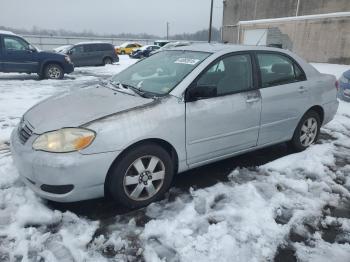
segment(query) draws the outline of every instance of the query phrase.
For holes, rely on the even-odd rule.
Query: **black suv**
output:
[[[66,55],[49,52],[40,51],[21,37],[10,32],[6,31],[0,31],[0,72],[37,73],[41,78],[56,79],[62,79],[65,73],[70,73],[74,71],[74,67],[70,60],[70,58]]]
[[[67,47],[60,51],[62,53],[68,55],[73,63],[75,67],[84,66],[91,66],[111,64],[115,62],[119,62],[119,58],[117,54],[113,45],[108,43],[96,42],[92,42],[90,43],[80,43],[73,45]]]

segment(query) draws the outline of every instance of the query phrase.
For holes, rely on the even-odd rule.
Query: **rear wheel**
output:
[[[306,113],[301,120],[298,125],[294,133],[293,138],[290,143],[291,143],[292,147],[298,151],[300,151],[304,150],[314,143],[317,142],[319,136],[321,123],[319,114],[312,110]]]
[[[50,64],[46,66],[44,70],[44,74],[45,78],[50,79],[62,79],[64,75],[64,71],[63,71],[62,67],[57,64]]]
[[[141,145],[129,151],[118,161],[112,166],[107,183],[107,187],[114,200],[124,206],[131,207],[140,207],[145,206],[158,199],[167,191],[170,186],[174,173],[174,166],[171,158],[168,152],[157,144],[150,143],[148,144]]]
[[[107,57],[103,59],[103,64],[105,65],[112,64],[112,62],[113,62],[111,58]]]

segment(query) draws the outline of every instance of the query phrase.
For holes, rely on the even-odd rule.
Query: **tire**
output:
[[[137,208],[145,206],[156,200],[160,199],[170,186],[174,175],[174,164],[171,157],[167,151],[159,145],[152,143],[148,143],[136,147],[125,153],[111,168],[106,184],[106,188],[108,192],[116,202],[126,207],[133,208]]]
[[[320,117],[318,113],[312,110],[310,110],[303,116],[294,132],[292,140],[290,142],[290,146],[291,144],[292,148],[299,152],[304,150],[313,144],[317,142],[319,136],[321,124]]]
[[[111,64],[113,63],[112,59],[109,57],[107,57],[103,59],[103,63],[104,65]]]
[[[62,68],[62,67],[57,64],[49,64],[45,67],[44,72],[44,77],[48,79],[62,79],[64,76],[64,72]]]

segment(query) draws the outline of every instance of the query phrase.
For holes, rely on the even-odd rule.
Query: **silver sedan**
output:
[[[333,119],[338,107],[335,76],[322,74],[296,55],[286,50],[262,47],[223,45],[197,44],[157,53],[129,67],[106,82],[74,92],[57,95],[41,102],[25,113],[19,125],[12,133],[11,144],[14,161],[24,182],[43,198],[61,202],[71,202],[109,195],[120,204],[131,207],[140,207],[160,198],[168,189],[175,174],[196,167],[282,142],[287,142],[298,151],[305,149],[317,141],[321,127]]]

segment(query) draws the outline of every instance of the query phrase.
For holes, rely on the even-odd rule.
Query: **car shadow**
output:
[[[12,73],[9,75],[5,75],[7,74],[1,75],[0,76],[0,81],[4,80],[9,81],[15,81],[34,80],[39,81],[44,80],[49,80],[47,79],[41,79],[38,75],[34,74],[24,74],[26,73],[20,74],[12,74]],[[65,75],[64,75],[63,79],[59,79],[58,81],[67,80],[75,80],[76,78],[75,76]]]
[[[10,75],[5,74],[0,76],[0,81],[3,80],[9,81],[14,80],[18,81],[19,80],[40,80],[39,76],[35,74],[8,74]]]
[[[219,182],[223,182],[228,181],[228,176],[235,168],[247,168],[259,166],[265,164],[274,160],[293,153],[286,143],[282,143],[273,146],[220,161],[187,171],[176,176],[173,182],[173,187],[185,192],[192,188],[203,188],[211,186]],[[115,204],[112,200],[105,198],[69,203],[60,203],[49,201],[47,201],[47,205],[51,208],[59,210],[63,212],[69,211],[81,216],[94,220],[106,220],[113,219],[115,216],[125,214],[134,210]]]

